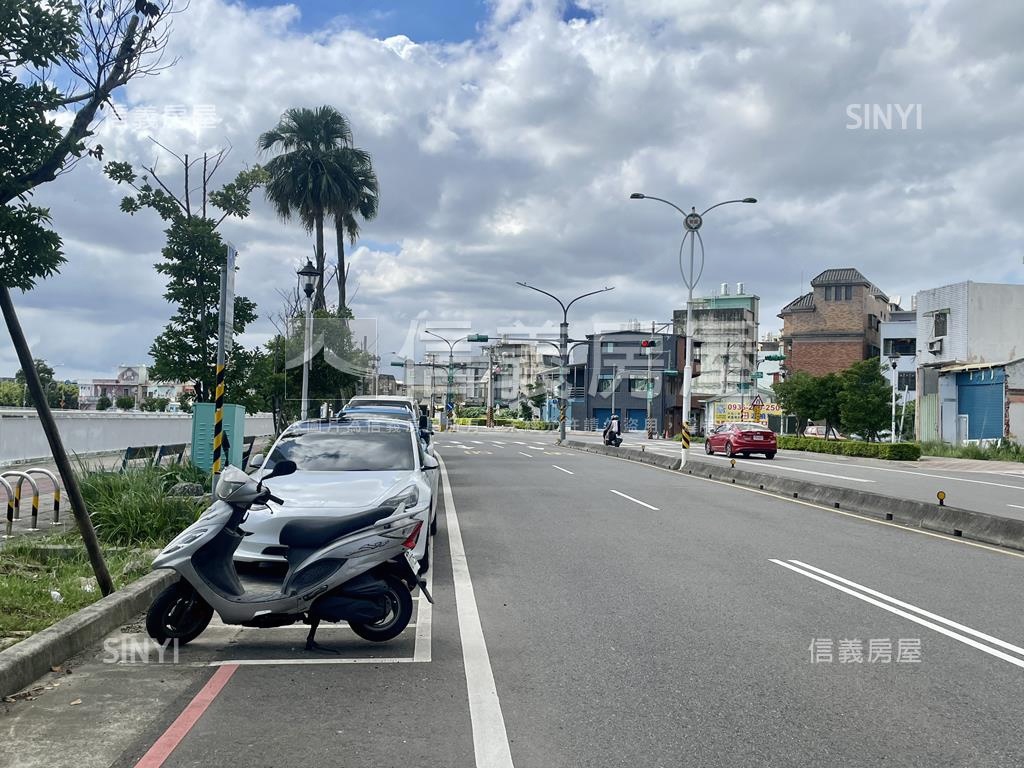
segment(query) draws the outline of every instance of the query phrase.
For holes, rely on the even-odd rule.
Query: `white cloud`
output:
[[[118,100],[161,119],[145,130],[108,119],[97,133],[108,158],[150,163],[157,153],[147,136],[192,155],[229,142],[235,149],[219,180],[224,183],[243,164],[257,162],[255,140],[288,106],[334,104],[350,117],[358,144],[373,153],[381,185],[381,212],[351,255],[356,314],[382,319],[383,348],[397,348],[419,314],[468,318],[482,331],[521,320],[532,326],[553,318],[556,306],[513,285],[524,279],[563,295],[615,284],[617,291],[574,307],[573,319],[667,319],[685,296],[676,265],[681,222],[666,206],[626,199],[633,190],[666,197],[687,208],[752,194],[758,206],[730,206],[710,213],[703,235],[708,251],[702,289],[740,280],[762,296],[762,326],[777,327],[776,309],[797,295],[804,281],[828,266],[856,266],[888,292],[908,296],[918,289],[961,279],[1023,280],[1019,188],[1022,166],[1021,17],[1013,0],[996,3],[983,15],[966,0],[856,3],[650,0],[590,2],[596,18],[562,23],[558,3],[497,0],[478,40],[451,46],[395,36],[380,41],[338,23],[314,35],[297,31],[295,5],[257,11],[215,0],[194,0],[172,35],[179,64],[159,77],[133,82]],[[119,193],[88,162],[37,196],[51,208],[73,264],[21,302],[40,357],[73,356],[78,370],[100,372],[144,354],[167,314],[160,278],[151,272],[163,241],[160,223],[150,212],[128,217],[116,210]],[[257,301],[264,318],[280,307],[275,289],[294,286],[294,269],[312,252],[311,238],[295,223],[280,223],[262,201],[246,223],[225,222],[224,233],[243,253],[237,288]],[[921,104],[924,130],[848,131],[846,107],[850,104]],[[195,133],[195,108],[213,109],[217,122]],[[262,318],[248,338],[263,339],[272,327]]]

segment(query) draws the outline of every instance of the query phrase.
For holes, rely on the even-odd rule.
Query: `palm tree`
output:
[[[343,311],[347,305],[347,275],[344,240],[347,232],[350,245],[354,245],[359,235],[359,224],[357,216],[366,221],[373,219],[378,212],[379,198],[379,187],[369,154],[359,149],[347,149],[338,151],[346,156],[341,159],[348,171],[348,178],[353,182],[348,191],[353,193],[331,211],[334,217],[338,262],[338,272],[339,308]]]
[[[271,178],[265,189],[267,199],[282,219],[289,220],[296,213],[307,231],[314,230],[316,237],[316,265],[319,275],[314,301],[314,309],[325,309],[324,280],[325,257],[323,225],[326,214],[341,209],[353,196],[356,185],[349,165],[352,140],[351,130],[347,120],[336,108],[326,105],[315,108],[291,108],[284,112],[277,126],[259,136],[258,147],[263,154],[275,149],[281,152],[266,163],[265,168]]]

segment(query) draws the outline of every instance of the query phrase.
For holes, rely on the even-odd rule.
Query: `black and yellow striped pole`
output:
[[[237,253],[232,245],[226,244],[227,258],[221,273],[219,326],[216,369],[212,478],[212,488],[215,492],[222,465],[228,463],[230,457],[223,457],[226,461],[222,462],[224,440],[223,423],[223,415],[225,388],[225,375],[226,355],[231,345],[233,334],[234,283],[235,263]]]
[[[213,449],[213,475],[219,475],[221,471],[221,462],[223,439],[223,417],[225,374],[225,366],[223,360],[219,359],[216,368],[215,409],[214,422]]]
[[[681,459],[680,470],[686,465],[687,452],[690,448],[691,440],[689,424],[686,420],[682,424],[680,437],[681,439]]]

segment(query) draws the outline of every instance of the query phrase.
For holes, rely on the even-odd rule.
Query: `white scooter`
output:
[[[418,585],[428,600],[433,602],[418,574],[419,564],[411,554],[423,527],[404,506],[378,508],[341,519],[300,519],[288,522],[281,530],[280,545],[287,547],[288,572],[278,590],[249,592],[241,585],[232,556],[246,533],[240,527],[253,504],[285,503],[262,486],[265,479],[294,473],[295,462],[280,461],[258,481],[231,465],[220,476],[213,505],[169,544],[154,561],[153,567],[175,570],[182,578],[162,592],[149,608],[145,625],[150,636],[162,644],[173,641],[182,646],[203,633],[215,611],[225,624],[267,628],[285,626],[305,620],[310,626],[305,649],[335,652],[314,642],[319,621],[347,621],[358,636],[377,643],[393,639],[407,627],[413,612],[411,593]]]

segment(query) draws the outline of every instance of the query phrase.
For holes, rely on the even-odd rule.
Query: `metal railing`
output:
[[[11,535],[14,520],[20,519],[20,506],[22,495],[22,487],[25,481],[29,482],[33,492],[30,531],[38,530],[38,519],[41,495],[38,483],[32,475],[41,475],[49,479],[53,487],[53,504],[51,525],[59,525],[61,492],[59,480],[53,472],[47,469],[39,467],[31,467],[24,470],[6,470],[0,474],[0,479],[13,477],[17,477],[17,483],[13,490],[13,495],[9,494],[8,499],[8,512],[7,535]],[[6,487],[10,488],[9,482],[5,481]]]

